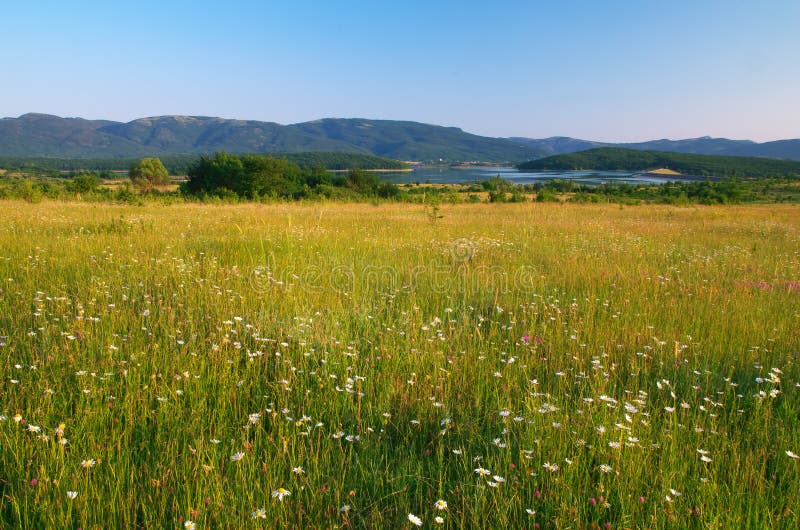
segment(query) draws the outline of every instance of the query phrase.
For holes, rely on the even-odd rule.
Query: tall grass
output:
[[[680,208],[531,204],[442,206],[434,217],[423,206],[322,204],[140,207],[48,202],[30,204],[8,201],[0,211],[0,519],[5,527],[68,528],[409,527],[415,515],[427,526],[458,528],[538,527],[545,528],[796,528],[800,493],[800,387],[800,217],[796,208],[777,206]]]

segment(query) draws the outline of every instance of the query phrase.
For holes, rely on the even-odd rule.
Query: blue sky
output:
[[[705,135],[764,140],[800,137],[800,0],[629,0],[359,1],[142,0],[137,2],[32,0],[27,2],[3,2],[0,48],[0,116],[16,116],[28,112],[120,120],[167,114],[205,115],[293,123],[325,117],[354,117],[411,120],[457,127],[482,135],[543,137],[559,135],[609,141],[696,137]]]

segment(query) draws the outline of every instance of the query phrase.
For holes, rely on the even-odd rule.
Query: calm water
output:
[[[573,180],[579,183],[593,185],[612,182],[643,183],[663,183],[669,180],[682,180],[678,178],[671,179],[642,177],[630,172],[602,171],[564,171],[524,172],[511,168],[484,167],[460,168],[420,167],[411,172],[399,173],[385,173],[381,176],[398,183],[466,183],[485,180],[498,176],[518,184],[528,184],[553,179]]]

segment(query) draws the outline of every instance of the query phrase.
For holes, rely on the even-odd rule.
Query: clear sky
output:
[[[125,121],[146,116],[185,114],[293,123],[327,117],[352,117],[411,120],[457,127],[482,135],[543,137],[561,135],[595,140],[620,141],[711,136],[760,140],[800,137],[800,0],[393,0],[326,0],[128,1],[0,0],[0,117],[35,112]]]

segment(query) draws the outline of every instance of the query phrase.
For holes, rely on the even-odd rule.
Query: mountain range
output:
[[[332,118],[288,125],[270,122],[189,116],[167,116],[144,118],[125,123],[106,120],[90,120],[31,113],[15,118],[0,118],[0,156],[78,158],[128,158],[182,154],[202,154],[224,151],[235,153],[271,153],[309,151],[335,151],[361,153],[402,160],[430,162],[459,162],[470,161],[515,163],[547,156],[576,152],[597,147],[622,147],[630,149],[668,151],[685,153],[782,158],[800,160],[800,139],[758,143],[750,141],[707,137],[682,140],[658,140],[636,143],[604,143],[564,137],[536,139],[518,137],[496,138],[470,134],[460,129],[407,121]]]

